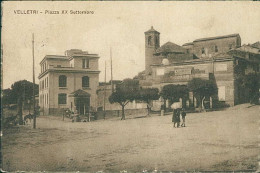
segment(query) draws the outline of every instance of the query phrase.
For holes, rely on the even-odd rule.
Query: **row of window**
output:
[[[45,88],[48,88],[49,85],[48,78],[47,76],[46,78],[41,81],[40,80],[39,89],[41,90]]]
[[[89,59],[82,59],[82,68],[89,68],[90,64],[90,63]],[[70,62],[70,67],[74,67],[74,63],[72,62]]]
[[[61,94],[58,94],[58,104],[67,104],[67,94],[63,93],[59,93]],[[48,93],[40,95],[40,104],[47,105],[48,105],[49,102]]]
[[[48,103],[48,98],[49,100],[48,95],[48,93],[40,95],[40,99],[39,97],[40,101],[39,99],[40,103],[40,104],[47,105]]]
[[[59,87],[67,87],[67,77],[64,75],[60,75],[59,78]],[[87,76],[83,76],[82,79],[82,87],[89,87],[89,77]]]
[[[47,68],[47,66],[46,61],[45,63],[41,65],[41,72],[44,72]]]

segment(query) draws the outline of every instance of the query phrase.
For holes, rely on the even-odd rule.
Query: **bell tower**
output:
[[[154,64],[155,61],[154,56],[155,50],[160,47],[160,33],[153,28],[153,26],[152,25],[151,29],[145,32],[145,70],[148,75],[151,71],[150,65]]]

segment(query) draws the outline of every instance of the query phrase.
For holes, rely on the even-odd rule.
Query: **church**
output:
[[[240,85],[236,78],[238,71],[242,74],[245,75],[249,73],[259,73],[260,51],[259,42],[251,45],[245,45],[241,46],[241,39],[239,34],[235,34],[197,39],[192,42],[183,44],[182,46],[176,44],[172,42],[168,42],[160,46],[160,33],[152,27],[143,34],[145,34],[145,71],[141,72],[135,78],[139,80],[142,87],[155,87],[161,90],[163,86],[170,84],[183,85],[187,85],[188,81],[194,78],[198,78],[210,80],[214,80],[218,89],[218,94],[216,99],[230,106],[246,102],[248,102],[248,91]],[[187,106],[193,105],[196,108],[196,99],[191,92],[189,95],[189,99],[182,102]],[[158,103],[154,102],[153,107],[160,107],[161,101]],[[208,100],[209,102],[213,100]]]

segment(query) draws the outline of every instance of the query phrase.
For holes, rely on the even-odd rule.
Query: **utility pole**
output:
[[[104,93],[104,120],[106,116],[106,60],[105,63],[105,80]]]
[[[112,94],[114,92],[113,79],[113,71],[112,58],[112,50],[110,46],[110,53],[111,67],[111,84]]]
[[[34,32],[32,35],[32,48],[33,62],[33,116],[34,114],[33,119],[33,127],[35,130],[36,126],[36,118],[35,103],[35,87],[34,89],[35,85],[35,74],[34,59]]]

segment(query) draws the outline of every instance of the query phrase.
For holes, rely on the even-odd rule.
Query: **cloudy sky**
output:
[[[106,59],[109,68],[109,57],[110,47],[112,47],[114,74],[114,79],[132,78],[145,67],[144,60],[144,32],[148,30],[152,26],[161,33],[161,45],[168,41],[181,45],[199,38],[239,33],[243,44],[253,43],[260,40],[260,4],[251,2],[55,2],[16,2],[3,2],[2,32],[3,60],[3,89],[8,88],[16,81],[25,79],[32,82],[32,32],[35,36],[35,53],[36,75],[38,77],[40,70],[39,62],[48,54],[56,54],[63,55],[66,49],[80,49],[88,51],[90,53],[96,53],[100,55],[99,65],[100,75],[100,81],[104,81],[104,65]],[[54,10],[58,11],[65,10],[94,11],[93,15],[79,14],[45,14],[45,10]],[[39,14],[15,14],[14,10],[38,10]],[[110,79],[110,69],[107,70],[107,78]]]

